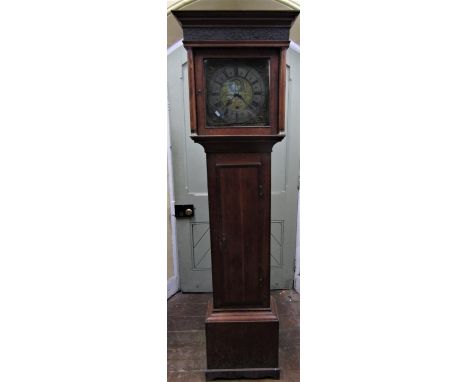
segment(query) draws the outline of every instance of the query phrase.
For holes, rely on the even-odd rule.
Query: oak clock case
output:
[[[207,168],[213,292],[213,299],[209,302],[205,324],[206,329],[207,379],[226,378],[279,378],[279,319],[275,303],[270,294],[271,155],[273,146],[284,138],[286,49],[289,45],[289,28],[299,12],[293,11],[175,11],[174,15],[181,25],[184,33],[184,45],[187,50],[189,79],[191,138],[203,146],[206,154]]]
[[[194,60],[196,116],[196,130],[199,135],[266,135],[278,133],[278,50],[266,48],[220,48],[216,49],[200,48],[193,51]]]

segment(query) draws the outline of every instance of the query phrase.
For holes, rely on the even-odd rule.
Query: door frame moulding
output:
[[[296,240],[296,246],[295,265],[294,288],[299,294],[300,292],[300,190],[298,190],[298,194],[297,217]]]
[[[172,53],[177,49],[182,46],[183,46],[183,41],[184,40],[180,39],[168,48],[167,49],[167,56],[168,56]]]
[[[300,45],[299,45],[293,41],[291,39],[289,47],[290,48],[294,51],[300,54]]]
[[[298,185],[298,190],[297,211],[297,215],[296,238],[296,243],[295,264],[294,281],[293,288],[300,294],[300,194],[299,183]],[[291,40],[289,48],[293,51],[300,55],[300,45]],[[299,173],[300,175],[300,170]]]
[[[176,234],[175,206],[174,208],[175,202],[173,179],[172,152],[171,147],[170,122],[169,106],[168,103],[167,112],[167,167],[168,175],[167,179],[169,191],[170,218],[171,226],[172,253],[173,263],[173,276],[167,280],[167,300],[169,298],[180,290],[179,264],[178,263],[178,251]],[[168,50],[168,55],[170,54]]]

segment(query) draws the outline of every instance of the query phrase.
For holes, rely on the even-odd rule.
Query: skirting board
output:
[[[178,279],[176,276],[172,276],[167,282],[167,299],[168,299],[176,293],[179,289],[179,284]]]
[[[300,275],[296,275],[295,277],[294,284],[294,288],[300,295]]]

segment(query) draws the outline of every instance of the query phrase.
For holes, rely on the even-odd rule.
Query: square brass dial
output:
[[[237,126],[252,127],[269,126],[269,59],[213,59],[204,59],[205,79],[206,126],[210,127]]]

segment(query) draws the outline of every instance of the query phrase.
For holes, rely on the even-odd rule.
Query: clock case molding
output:
[[[289,32],[292,24],[298,15],[297,11],[172,11],[182,28],[184,37],[183,42],[187,52],[190,105],[191,138],[205,148],[207,163],[208,189],[212,265],[213,299],[208,305],[206,321],[207,379],[224,378],[279,378],[280,372],[278,361],[279,331],[279,320],[274,300],[270,295],[270,220],[271,198],[271,153],[273,145],[284,139],[286,67],[286,51],[289,46]],[[210,58],[235,59],[249,59],[268,58],[270,63],[269,90],[269,124],[265,126],[206,126],[206,98],[204,60]]]

